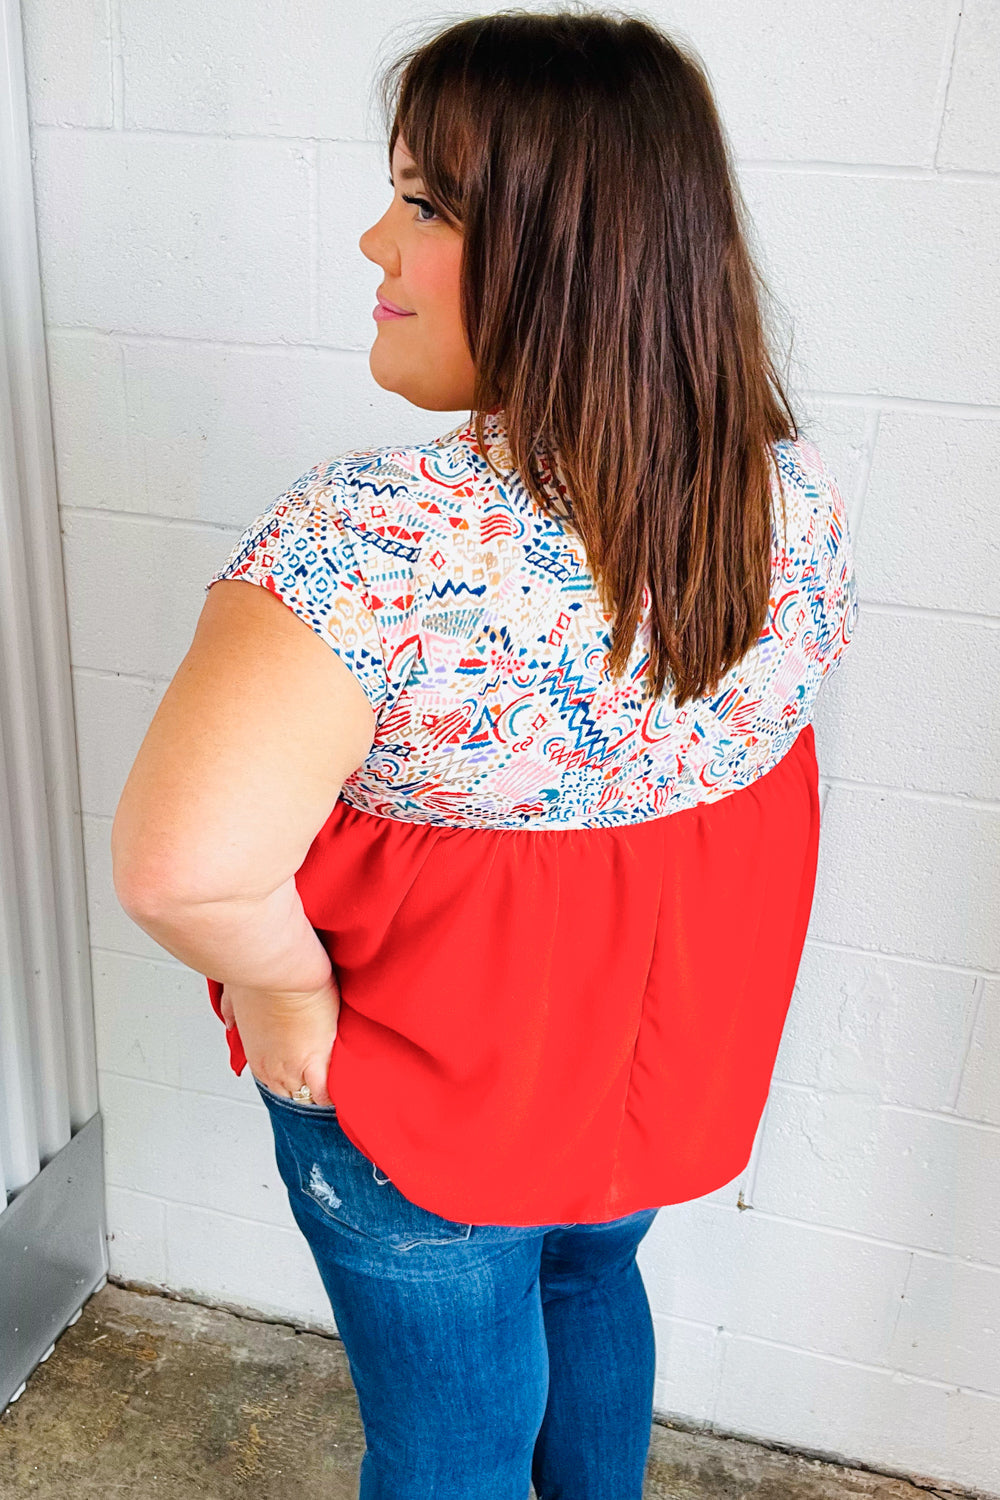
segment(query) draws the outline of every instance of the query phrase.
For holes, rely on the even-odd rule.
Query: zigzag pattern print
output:
[[[354,450],[314,465],[247,527],[206,588],[222,578],[242,578],[268,588],[329,644],[358,678],[377,716],[375,741],[365,763],[343,784],[342,799],[362,811],[405,821],[487,828],[586,828],[638,823],[726,797],[776,767],[810,719],[819,684],[850,644],[859,603],[844,499],[814,446],[800,439],[774,446],[788,521],[782,528],[777,479],[774,487],[773,584],[768,621],[755,646],[709,695],[674,709],[669,683],[655,701],[643,689],[648,656],[649,590],[625,675],[614,682],[603,667],[612,634],[570,512],[542,513],[513,469],[500,415],[486,417],[486,451],[505,477],[497,480],[477,445],[472,421],[427,444]]]

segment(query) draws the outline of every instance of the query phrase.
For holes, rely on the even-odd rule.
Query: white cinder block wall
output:
[[[855,648],[826,693],[817,724],[824,774],[823,848],[814,920],[767,1110],[747,1173],[705,1200],[663,1209],[640,1254],[658,1329],[659,1413],[885,1469],[1000,1492],[1000,931],[996,918],[996,683],[1000,674],[998,258],[1000,239],[1000,8],[990,0],[676,0],[645,11],[689,36],[707,59],[732,134],[768,275],[795,328],[794,382],[805,416],[850,499],[863,605]],[[464,415],[419,412],[375,386],[366,367],[378,270],[361,257],[356,238],[386,205],[385,157],[366,99],[378,48],[393,53],[410,23],[501,7],[305,0],[290,8],[252,0],[69,0],[57,7],[24,0],[33,150],[83,785],[113,1274],[202,1299],[333,1328],[318,1277],[292,1221],[273,1159],[268,1119],[248,1075],[235,1079],[203,980],[165,954],[117,907],[109,872],[109,831],[121,786],[158,699],[189,643],[208,578],[247,521],[312,463],[352,447],[432,438]]]

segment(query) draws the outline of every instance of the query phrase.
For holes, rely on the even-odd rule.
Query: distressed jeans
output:
[[[656,1217],[655,1207],[602,1223],[511,1227],[463,1223],[444,1218],[411,1202],[342,1132],[334,1106],[316,1106],[277,1095],[254,1078],[272,1123],[277,1166],[294,1216],[319,1270],[349,1361],[366,1438],[358,1500],[528,1500],[531,1484],[539,1500],[640,1500],[651,1432],[654,1370],[654,1329],[635,1250]]]

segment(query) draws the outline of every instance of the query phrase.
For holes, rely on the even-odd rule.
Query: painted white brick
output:
[[[897,1369],[1000,1396],[1000,1270],[927,1255],[915,1254],[886,1362]]]
[[[279,1222],[274,1225],[175,1202],[164,1205],[167,1282],[173,1292],[239,1310],[244,1309],[336,1336],[336,1323],[313,1257],[287,1206],[287,1197],[276,1167],[267,1169],[267,1189],[273,1194]]]
[[[654,1314],[653,1321],[657,1373],[654,1386],[653,1409],[661,1417],[681,1416],[686,1422],[709,1423],[712,1415],[717,1367],[719,1360],[719,1342],[715,1329],[687,1321]]]
[[[118,340],[89,332],[53,332],[49,343],[61,503],[215,522],[240,529],[314,463],[352,449],[395,443],[428,441],[458,425],[468,414],[420,411],[378,386],[371,377],[366,354],[311,348],[230,347],[200,341]]]
[[[949,1385],[923,1381],[888,1371],[869,1369],[789,1348],[734,1337],[727,1345],[715,1422],[724,1430],[779,1443],[787,1442],[841,1462],[871,1464],[883,1470],[994,1491],[1000,1490],[1000,1450],[995,1439],[1000,1426],[1000,1404],[992,1397]]]
[[[309,168],[301,147],[280,141],[155,138],[115,132],[44,129],[37,132],[34,174],[44,301],[48,323],[201,338],[304,341],[310,337]]]
[[[138,680],[125,680],[111,674],[105,675],[77,672],[73,682],[82,803],[83,811],[113,819],[127,777],[164,691],[163,684]]]
[[[1000,797],[1000,718],[982,684],[1000,682],[1000,627],[908,614],[890,615],[867,610],[862,603],[850,653],[821,691],[814,720],[818,760],[824,775],[993,800]]]
[[[319,459],[362,447],[431,440],[467,415],[419,411],[374,384],[364,355],[317,349],[230,348],[199,342],[119,341],[95,334],[54,330],[48,337],[60,504],[218,522],[239,530],[272,499]]]
[[[272,1128],[265,1108],[102,1072],[98,1073],[105,1133],[107,1181],[117,1186],[144,1192],[171,1202],[218,1211],[265,1224],[287,1226],[289,1209],[275,1160]]]
[[[1000,1127],[1000,979],[982,980],[982,994],[957,1101],[957,1110],[965,1118],[988,1122]]]
[[[187,972],[179,965],[96,949],[92,959],[98,1064],[103,1072],[173,1087],[181,1084],[181,1051],[191,1044],[178,1025],[178,1001],[187,986]]]
[[[903,1245],[973,1258],[995,1266],[1000,1260],[1000,1206],[995,1189],[1000,1163],[1000,1131],[943,1115],[922,1114],[847,1093],[820,1094],[775,1083],[769,1101],[767,1127],[754,1184],[753,1205],[766,1212],[853,1231]]]
[[[1000,302],[995,291],[1000,260],[1000,181],[841,175],[827,172],[799,173],[744,168],[741,177],[759,241],[759,255],[767,280],[792,317],[795,337],[794,383],[802,388],[911,397],[958,402],[1000,404],[1000,377],[994,352],[1000,339]]]
[[[879,1363],[884,1357],[910,1259],[908,1251],[747,1210],[700,1203],[662,1207],[651,1231],[646,1285],[653,1313],[687,1319],[735,1332],[784,1341],[847,1359]]]
[[[129,495],[137,476],[130,469],[127,414],[121,349],[115,340],[84,333],[71,333],[48,329],[46,340],[59,504],[124,508],[120,502]]]
[[[848,0],[838,6],[762,4],[751,11],[739,0],[722,0],[708,8],[696,0],[670,0],[647,11],[669,31],[692,42],[707,63],[738,152],[752,157],[922,163],[931,161],[937,91],[950,16],[938,0],[915,0],[905,7]],[[206,8],[187,1],[169,9],[153,0],[122,0],[126,125],[136,127],[353,139],[376,139],[381,123],[369,91],[377,61],[404,51],[412,34],[432,32],[462,17],[505,9],[505,3],[455,4],[445,14],[400,0],[349,12],[312,0],[298,5],[293,25],[283,12],[227,0]]]
[[[855,547],[861,598],[1000,616],[1000,421],[891,412],[881,416],[861,531]]]
[[[819,866],[810,935],[816,939],[961,965],[994,969],[1000,966],[1000,930],[996,923],[1000,878],[995,853],[1000,832],[1000,812],[887,792],[832,787],[824,807]]]
[[[135,128],[356,139],[370,138],[380,123],[369,95],[379,52],[405,50],[410,32],[427,22],[412,0],[381,0],[378,5],[348,7],[316,0],[298,0],[292,10],[264,5],[248,6],[244,0],[218,0],[209,7],[187,0],[166,7],[158,0],[121,0],[126,125]],[[449,5],[448,17],[475,14],[490,6]]]
[[[63,547],[68,588],[71,655],[74,666],[164,678],[171,678],[189,648],[204,599],[204,584],[228,555],[240,531],[182,525],[156,519],[69,511],[63,513]],[[248,507],[247,522],[266,507],[270,496],[258,508]],[[116,602],[113,611],[106,608],[109,597]]]
[[[773,0],[751,7],[737,0],[705,5],[702,0],[666,0],[649,8],[649,13],[668,27],[682,27],[708,65],[724,117],[738,153],[746,157],[930,164],[936,118],[935,102],[951,17],[939,0],[923,0],[900,7],[889,0],[845,0],[834,6],[811,1],[792,6]]]
[[[238,1078],[231,1067],[224,1025],[212,1009],[205,979],[162,950],[162,957],[154,959],[96,948],[92,957],[99,1067],[105,1072],[239,1101],[254,1108],[264,1108],[247,1068]]]
[[[405,442],[395,415],[401,401],[374,384],[364,355],[319,349],[223,348],[199,343],[132,343],[123,347],[132,472],[137,478],[124,508],[142,508],[153,514],[213,521],[241,529],[312,465],[344,451],[390,441]],[[449,431],[437,414],[425,413],[424,438]]]
[[[955,1103],[978,998],[979,982],[974,975],[880,956],[823,948],[807,942],[775,1063],[774,1079],[820,1090],[837,1090],[929,1110],[951,1109]]]
[[[211,1005],[206,982],[203,976],[174,960],[182,976],[174,1025],[179,1037],[179,1083],[182,1088],[241,1101],[248,1106],[266,1111],[248,1067],[238,1077],[231,1067],[224,1023],[216,1015]]]
[[[361,235],[382,217],[392,199],[384,146],[361,143],[322,143],[318,150],[320,247],[319,252],[319,320],[323,341],[345,348],[369,351],[377,328],[372,316],[376,290],[387,279],[383,268],[362,254],[358,242]]]
[[[165,1206],[162,1201],[149,1195],[106,1184],[105,1193],[108,1240],[109,1272],[111,1276],[166,1288],[169,1284],[165,1248]]]
[[[1000,422],[883,408],[866,495],[873,397],[999,404],[997,277],[1000,183],[904,175],[931,160],[943,105],[954,0],[845,0],[840,4],[667,0],[649,13],[687,34],[708,62],[738,155],[771,281],[795,320],[792,398],[845,493],[854,530],[863,605],[854,650],[821,696],[816,724],[823,775],[899,786],[900,793],[829,788],[814,920],[753,1156],[739,1178],[697,1201],[664,1209],[638,1252],[656,1318],[658,1413],[998,1493],[998,1294],[1000,1258],[1000,983],[967,970],[996,967],[995,814],[932,795],[996,797],[990,711],[999,632],[957,619],[865,611],[864,602],[1000,616]],[[466,415],[420,411],[375,385],[367,366],[379,269],[356,243],[390,201],[380,123],[368,110],[374,64],[446,20],[506,4],[462,5],[446,18],[407,0],[357,10],[300,0],[292,14],[225,0],[210,8],[121,0],[122,59],[112,58],[107,14],[88,0],[68,14],[25,0],[29,94],[79,742],[102,1109],[108,1134],[110,1251],[114,1273],[336,1331],[309,1250],[294,1226],[274,1160],[270,1121],[247,1072],[237,1079],[203,979],[173,958],[120,910],[110,877],[110,820],[145,727],[189,644],[210,576],[247,522],[313,463],[351,449],[434,438]],[[997,170],[996,6],[967,0],[956,49],[938,166]],[[832,161],[875,163],[881,175],[812,169]]]
[[[80,0],[72,5],[59,6],[57,13],[43,0],[20,0],[25,59],[25,77],[29,115],[32,123],[101,127],[110,127],[113,122],[111,40],[106,0]]]
[[[948,94],[945,118],[938,158],[938,166],[1000,172],[1000,91],[996,85],[1000,74],[1000,13],[994,0],[964,0]]]

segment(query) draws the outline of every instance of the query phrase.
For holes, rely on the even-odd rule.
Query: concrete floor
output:
[[[0,1495],[6,1500],[71,1496],[80,1500],[224,1500],[252,1495],[257,1500],[355,1500],[364,1438],[346,1356],[339,1340],[108,1283],[89,1300],[77,1322],[61,1335],[50,1358],[33,1372],[22,1395],[0,1416]],[[942,1492],[862,1471],[786,1454],[746,1442],[653,1424],[645,1500],[889,1500],[912,1500]]]

